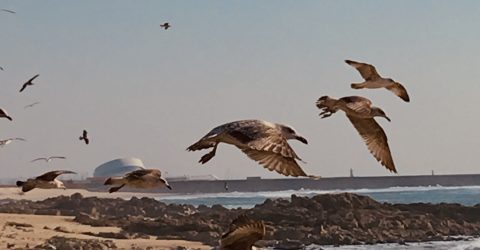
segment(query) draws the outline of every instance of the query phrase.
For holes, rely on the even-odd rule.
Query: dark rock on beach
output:
[[[232,219],[241,214],[246,214],[252,219],[265,221],[267,228],[266,238],[257,244],[263,246],[273,246],[283,249],[301,248],[302,246],[311,244],[326,245],[393,243],[419,242],[437,240],[450,240],[452,236],[460,235],[477,237],[480,232],[480,206],[469,207],[456,204],[396,204],[380,203],[368,197],[349,193],[319,195],[309,198],[292,195],[291,199],[269,199],[251,209],[227,209],[219,205],[211,207],[167,204],[148,198],[134,198],[130,200],[114,199],[102,199],[94,197],[83,198],[79,193],[69,197],[63,196],[36,202],[23,200],[19,201],[10,200],[1,202],[0,212],[7,213],[47,214],[75,216],[75,221],[94,226],[120,226],[124,231],[114,234],[100,234],[95,236],[107,238],[128,239],[142,237],[155,236],[159,239],[180,239],[200,241],[213,246],[218,245],[218,240],[227,229]]]

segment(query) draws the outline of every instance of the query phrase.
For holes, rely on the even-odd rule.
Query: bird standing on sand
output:
[[[47,162],[51,162],[54,159],[66,159],[66,157],[62,156],[52,156],[48,157],[45,157],[37,158],[31,161],[31,162],[40,161],[38,160],[43,160]]]
[[[266,229],[265,225],[263,221],[257,221],[249,219],[243,214],[232,221],[230,225],[229,231],[222,235],[220,242],[220,250],[250,250],[255,243],[256,242],[264,238],[266,233]]]
[[[31,86],[35,84],[32,81],[38,77],[40,75],[38,74],[36,75],[23,84],[22,87],[19,92],[20,92],[24,91],[27,86]]]
[[[168,189],[172,189],[167,180],[162,177],[160,170],[156,169],[140,169],[131,172],[122,177],[110,177],[105,181],[104,185],[120,185],[109,189],[109,192],[112,193],[117,191],[123,187],[126,186],[134,188],[143,188],[143,189],[160,187],[165,185]]]
[[[171,26],[168,22],[164,22],[166,23],[160,25],[160,27],[164,28],[164,30],[168,30]]]
[[[11,121],[13,120],[9,115],[4,109],[0,108],[0,118],[6,118]]]
[[[27,192],[35,188],[48,189],[53,189],[60,188],[67,189],[62,181],[56,179],[59,175],[66,174],[76,174],[75,172],[66,170],[57,170],[55,171],[51,171],[39,176],[35,178],[30,178],[25,181],[17,181],[16,184],[18,187],[22,187],[22,192]]]
[[[30,108],[40,103],[41,102],[35,102],[33,103],[32,103],[23,107],[26,109],[27,108]]]
[[[85,142],[88,146],[89,142],[88,133],[86,130],[83,130],[83,132],[82,136],[79,137],[79,141],[80,140],[86,141]]]
[[[328,117],[339,110],[345,111],[346,115],[363,139],[370,151],[377,160],[390,171],[397,173],[390,151],[386,134],[380,126],[374,119],[375,116],[383,117],[389,121],[390,120],[382,109],[373,106],[370,100],[364,97],[354,96],[344,97],[337,100],[326,96],[321,96],[316,103],[317,107],[323,111],[319,114],[324,118]]]
[[[404,86],[397,82],[389,78],[382,78],[377,72],[374,66],[369,64],[349,60],[345,60],[346,63],[358,70],[365,82],[361,83],[352,83],[351,87],[355,89],[367,88],[371,89],[378,88],[385,88],[389,90],[402,99],[406,102],[410,102],[409,96]]]
[[[193,145],[187,148],[188,151],[194,151],[214,147],[211,152],[201,157],[199,162],[204,164],[214,157],[218,144],[222,142],[236,146],[250,158],[255,161],[259,162],[263,167],[271,171],[275,171],[286,176],[303,176],[317,178],[317,176],[307,175],[301,168],[295,160],[301,160],[287,142],[288,139],[296,139],[307,145],[307,140],[303,137],[299,135],[289,126],[258,120],[242,120],[221,125],[215,128]]]
[[[7,12],[13,14],[17,13],[16,12],[11,10],[5,9],[1,9],[2,11]]]
[[[0,146],[2,147],[6,145],[11,143],[12,141],[17,140],[22,141],[26,141],[25,139],[21,138],[7,138],[9,139],[1,140],[0,141]]]

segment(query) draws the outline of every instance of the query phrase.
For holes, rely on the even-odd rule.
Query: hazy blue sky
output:
[[[392,121],[378,120],[388,136],[396,167],[401,175],[440,173],[479,173],[478,158],[480,154],[479,126],[480,56],[480,1],[193,1],[2,1],[0,7],[17,11],[14,15],[0,11],[0,65],[6,69],[0,72],[0,106],[10,112],[15,121],[0,120],[0,138],[25,137],[29,142],[16,142],[0,149],[0,177],[36,175],[48,169],[71,169],[82,173],[91,172],[101,163],[119,157],[135,156],[141,158],[146,166],[167,171],[170,176],[215,174],[220,177],[232,178],[249,176],[282,177],[263,168],[232,146],[221,144],[215,158],[203,166],[196,162],[205,152],[188,152],[184,149],[219,124],[242,119],[261,119],[290,125],[309,140],[309,146],[293,140],[290,144],[307,163],[302,165],[306,173],[324,176],[345,176],[352,167],[357,175],[391,175],[369,153],[362,140],[342,112],[321,121],[314,103],[322,94],[337,97],[362,94],[386,111]],[[361,81],[360,75],[344,62],[345,58],[373,63],[380,73],[402,83],[409,91],[412,103],[406,103],[386,90],[352,90],[349,83]],[[35,158],[48,155],[65,155],[69,159],[48,164],[28,162]],[[77,139],[84,127],[91,132],[91,145],[86,146]],[[22,83],[37,73],[36,85],[18,94]],[[173,28],[165,32],[158,26],[167,20]],[[22,108],[35,100],[42,103],[30,109]]]

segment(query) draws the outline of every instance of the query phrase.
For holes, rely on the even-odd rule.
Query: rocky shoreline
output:
[[[77,193],[70,196],[62,196],[35,202],[26,200],[0,200],[0,212],[46,215],[60,215],[75,216],[75,221],[92,226],[116,226],[122,228],[122,232],[96,235],[108,239],[123,239],[147,237],[151,234],[159,239],[180,239],[203,242],[212,246],[217,246],[220,236],[226,231],[231,220],[241,214],[246,214],[252,219],[265,221],[267,228],[267,237],[257,245],[264,246],[291,247],[314,244],[321,245],[340,245],[417,242],[458,239],[458,235],[478,237],[480,233],[480,205],[470,207],[457,204],[398,204],[380,203],[366,196],[347,193],[318,195],[310,198],[294,196],[289,199],[269,199],[251,209],[228,209],[216,204],[212,207],[168,204],[150,198],[114,199],[86,198]]]

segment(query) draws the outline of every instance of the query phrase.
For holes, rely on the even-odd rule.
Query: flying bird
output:
[[[171,26],[168,22],[164,22],[166,23],[160,25],[160,27],[165,28],[163,29],[168,30]]]
[[[83,130],[83,132],[82,136],[79,137],[79,140],[84,140],[87,145],[89,144],[89,138],[87,137],[88,133],[86,130]]]
[[[66,159],[66,157],[60,156],[52,156],[48,157],[44,157],[35,159],[30,162],[40,161],[38,160],[43,160],[47,162],[51,162],[54,159]]]
[[[28,105],[27,105],[23,108],[27,109],[25,108],[30,108],[40,103],[41,102],[36,102],[32,103]]]
[[[4,68],[0,66],[0,70],[4,71]]]
[[[288,139],[296,139],[307,145],[307,140],[303,137],[299,135],[289,126],[258,120],[242,120],[221,125],[213,129],[196,143],[187,148],[188,151],[193,151],[205,149],[213,147],[212,151],[201,157],[199,162],[204,164],[214,157],[216,152],[217,147],[220,142],[234,145],[247,155],[251,159],[258,162],[265,168],[271,171],[275,171],[286,176],[305,176],[314,178],[318,178],[317,176],[307,175],[298,164],[296,160],[301,160],[287,142]]]
[[[66,174],[76,174],[75,172],[66,170],[57,170],[55,171],[51,171],[39,176],[35,178],[30,178],[25,181],[17,181],[16,184],[18,187],[22,187],[22,192],[27,192],[35,188],[48,189],[54,189],[59,188],[66,189],[66,188],[63,182],[57,179],[56,179],[59,175]]]
[[[11,121],[13,120],[9,115],[4,109],[0,108],[0,118],[6,118]]]
[[[374,119],[374,117],[382,117],[390,121],[390,120],[382,109],[373,106],[370,100],[366,98],[358,96],[352,96],[340,98],[339,100],[326,96],[321,96],[316,103],[317,107],[323,111],[319,114],[324,118],[328,117],[339,110],[345,111],[347,117],[356,129],[366,144],[369,150],[376,159],[391,172],[397,173],[392,157],[388,143],[387,137],[384,131],[378,123]]]
[[[406,102],[410,101],[409,95],[408,95],[407,91],[403,85],[389,78],[382,78],[377,72],[374,66],[369,64],[349,60],[345,60],[346,63],[358,70],[365,82],[361,83],[352,83],[351,87],[355,89],[367,88],[371,89],[378,88],[385,88],[389,90],[402,99]]]
[[[162,177],[160,170],[156,169],[139,169],[126,174],[122,177],[110,177],[105,181],[104,185],[118,185],[109,189],[109,192],[112,193],[117,191],[123,187],[126,186],[134,188],[140,188],[144,189],[153,188],[164,186],[171,190],[172,189],[167,180]]]
[[[9,139],[0,140],[0,146],[3,147],[8,144],[10,144],[12,141],[17,140],[22,141],[26,141],[25,139],[21,138],[7,138]]]
[[[257,221],[249,219],[246,215],[241,215],[232,221],[229,229],[226,233],[222,235],[220,242],[220,250],[250,250],[255,243],[256,242],[264,238],[266,233],[266,229],[265,225],[263,221]]]
[[[5,9],[1,9],[2,11],[7,12],[13,14],[17,13],[16,12],[11,10]]]
[[[24,91],[27,86],[31,86],[35,84],[32,81],[38,77],[40,75],[38,74],[34,76],[22,85],[22,87],[19,92],[20,92]]]

